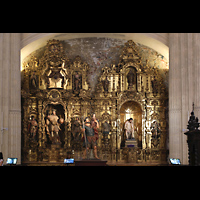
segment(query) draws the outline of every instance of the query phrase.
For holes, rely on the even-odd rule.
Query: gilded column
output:
[[[122,71],[121,75],[122,73],[122,80],[121,78],[122,82],[122,89],[120,90],[124,91],[125,90],[124,87],[124,73]]]
[[[44,145],[44,141],[45,139],[43,134],[42,133],[42,101],[40,98],[38,101],[38,114],[39,112],[38,121],[38,128],[39,142],[39,148],[44,147],[46,147]]]
[[[115,90],[115,73],[113,73],[113,90],[112,88],[114,94]]]

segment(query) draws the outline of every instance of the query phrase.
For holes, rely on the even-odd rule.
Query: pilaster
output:
[[[3,113],[2,108],[3,110],[2,106],[3,92],[3,48],[0,48],[0,126],[2,126],[2,111]],[[0,130],[0,152],[2,152],[2,148],[3,140],[2,142],[3,136]],[[3,35],[1,32],[0,37],[0,47],[4,46],[3,45]]]
[[[10,137],[10,156],[13,157],[17,157],[18,159],[18,163],[22,162],[21,161],[21,83],[20,62],[20,38],[21,34],[19,33],[11,33],[10,39],[11,47],[10,58],[11,62],[10,71],[10,91],[9,120],[9,129]]]
[[[200,90],[200,79],[199,81],[200,73],[200,57],[199,59],[200,51],[200,34],[196,33],[169,33],[169,47],[170,51],[169,70],[169,157],[180,158],[183,164],[188,164],[188,154],[187,139],[184,133],[187,126],[188,118],[190,113],[192,109],[192,101],[195,105],[195,115],[200,118],[200,98],[199,94]]]
[[[3,38],[3,42],[2,49],[3,50],[2,55],[2,83],[3,81],[2,90],[2,104],[1,117],[2,127],[0,128],[8,128],[7,130],[3,130],[3,132],[1,132],[2,136],[2,150],[4,158],[4,164],[6,160],[10,155],[10,144],[9,137],[10,133],[9,126],[9,106],[10,96],[9,98],[10,90],[10,80],[11,82],[9,75],[11,62],[10,64],[10,53],[11,49],[10,40],[10,33],[2,33]]]
[[[169,72],[169,153],[169,157],[180,157],[179,153],[180,151],[180,144],[181,124],[181,71],[180,54],[179,56],[180,50],[180,43],[179,34],[175,33],[176,34],[170,34],[169,42],[170,48],[169,57],[170,61]]]
[[[195,33],[194,36],[194,48],[193,46],[194,50],[194,79],[195,77],[194,88],[195,92],[194,93],[194,103],[195,107],[194,108],[194,112],[196,116],[196,117],[200,118],[200,35],[199,33]]]
[[[0,116],[1,124],[1,128],[8,128],[0,133],[1,135],[0,139],[2,144],[1,147],[1,151],[3,152],[4,160],[4,164],[8,157],[17,157],[19,165],[21,162],[21,84],[20,61],[20,40],[21,33],[1,33],[0,36],[1,49],[0,52],[0,66],[1,76],[0,103],[1,112]]]

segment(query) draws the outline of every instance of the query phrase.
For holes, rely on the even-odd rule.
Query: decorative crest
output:
[[[125,46],[121,55],[120,58],[124,60],[125,61],[131,61],[129,60],[137,62],[141,60],[140,56],[139,56],[136,44],[131,40],[129,40],[126,44],[125,42]]]
[[[61,41],[53,39],[54,40],[49,40],[47,43],[45,52],[44,53],[43,59],[49,62],[51,62],[51,65],[59,65],[64,61],[62,60],[66,60],[65,55],[63,48],[63,45]]]

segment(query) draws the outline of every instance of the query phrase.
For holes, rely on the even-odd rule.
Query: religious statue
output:
[[[124,127],[126,135],[127,140],[130,139],[134,138],[134,126],[133,119],[132,118],[128,119],[125,123],[125,127]]]
[[[85,123],[85,127],[81,130],[86,133],[85,134],[86,138],[84,138],[85,140],[86,146],[85,144],[86,148],[83,154],[83,158],[85,159],[87,151],[88,150],[91,148],[95,149],[94,150],[94,155],[96,159],[99,159],[97,155],[97,138],[95,133],[94,128],[91,127],[91,125],[90,121],[88,117],[86,117],[84,121]]]
[[[99,136],[98,136],[99,122],[96,118],[95,112],[92,116],[91,122],[91,126],[94,130],[95,135],[97,140],[98,140]]]
[[[72,126],[72,134],[74,138],[75,142],[76,141],[80,140],[81,127],[80,126],[81,122],[80,122],[78,117],[77,117]]]
[[[158,148],[160,141],[160,136],[161,130],[159,124],[158,125],[157,121],[155,121],[151,124],[151,128],[150,126],[152,134],[151,145],[152,148]]]
[[[107,79],[107,75],[104,81],[103,79],[102,82],[103,88],[105,92],[108,92],[109,82],[108,77]]]
[[[30,89],[33,90],[37,89],[38,85],[37,77],[35,73],[35,71],[33,71],[30,77]]]
[[[53,82],[55,82],[55,87],[57,87],[56,84],[58,82],[58,78],[59,79],[63,80],[61,82],[61,87],[65,86],[64,85],[64,77],[61,75],[59,70],[55,70],[47,77],[49,78],[53,78]]]
[[[54,109],[53,108],[52,115],[48,115],[48,117],[47,117],[50,123],[49,128],[50,126],[50,130],[51,138],[53,143],[60,143],[59,130],[61,130],[59,126],[59,122],[58,121],[59,117],[56,114],[56,110]]]
[[[132,88],[136,80],[135,78],[135,74],[133,68],[130,68],[129,73],[127,74],[128,88]]]
[[[28,131],[30,135],[30,139],[31,138],[35,140],[36,139],[36,135],[38,127],[38,124],[34,117],[35,116],[31,116],[31,118],[30,122],[28,126]]]
[[[81,88],[81,78],[82,78],[80,74],[77,72],[76,73],[74,76],[74,90],[75,92],[79,92]]]
[[[61,64],[57,66],[53,66],[55,65],[54,62],[51,61],[50,64],[51,73],[50,74],[48,77],[48,87],[50,83],[49,78],[53,79],[54,83],[55,81],[55,86],[56,88],[56,84],[59,80],[59,79],[63,80],[61,82],[61,87],[64,87],[64,77],[61,73],[61,70],[64,71],[63,68],[65,64],[65,62],[64,60],[61,66]]]
[[[102,124],[102,129],[103,135],[108,135],[111,129],[111,127],[107,120]]]
[[[160,136],[160,132],[161,132],[159,124],[158,125],[157,121],[154,121],[151,125],[152,138],[155,139],[159,138]]]

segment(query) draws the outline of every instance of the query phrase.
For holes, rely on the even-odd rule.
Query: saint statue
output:
[[[82,129],[83,133],[85,131],[86,140],[85,140],[87,144],[86,148],[83,154],[83,158],[85,159],[86,155],[86,151],[90,149],[88,148],[93,148],[94,150],[94,155],[96,159],[99,159],[97,155],[97,137],[95,133],[94,129],[91,125],[91,123],[88,117],[86,117],[84,121],[85,123],[85,128]],[[95,119],[94,123],[96,121]]]
[[[78,118],[79,117],[77,117],[72,126],[72,134],[73,136],[75,141],[76,141],[80,140],[81,130],[81,126],[80,128],[81,123]]]
[[[151,147],[156,148],[157,148],[160,142],[160,136],[161,130],[159,124],[158,125],[157,121],[154,121],[151,125],[152,138],[151,141]]]
[[[99,120],[96,119],[96,117],[95,112],[92,116],[91,123],[90,121],[91,125],[91,126],[94,130],[95,135],[97,140],[98,140],[99,136],[98,135],[99,124]]]
[[[133,86],[136,80],[135,79],[135,74],[133,68],[130,68],[130,70],[128,74],[127,74],[128,88],[134,87]]]
[[[37,77],[35,73],[35,71],[33,71],[30,77],[30,89],[34,90],[37,89],[38,83],[37,84],[38,80],[37,82]]]
[[[102,129],[103,135],[108,135],[111,129],[111,127],[107,120],[102,124]]]
[[[63,88],[65,83],[65,77],[67,76],[65,70],[64,71],[65,62],[64,60],[55,62],[54,57],[52,57],[50,63],[49,61],[49,65],[47,61],[46,63],[46,73],[43,75],[48,88],[51,86],[52,87],[56,88],[58,87],[57,84],[60,80],[61,78],[61,88]],[[47,74],[50,72],[50,73],[48,76]],[[55,59],[57,59],[56,57]],[[65,75],[62,75],[63,74]]]
[[[38,125],[37,121],[35,120],[34,116],[31,116],[31,119],[28,127],[28,131],[30,135],[30,139],[31,138],[35,139],[37,131]]]
[[[154,139],[158,139],[160,136],[160,132],[161,132],[159,124],[158,125],[157,121],[154,121],[151,125],[152,138]]]
[[[125,127],[124,127],[126,135],[127,140],[130,139],[134,138],[134,126],[133,119],[131,118],[125,122]]]
[[[76,74],[74,76],[74,91],[78,92],[79,90],[80,92],[81,86],[81,74],[80,76],[78,72],[76,72]]]
[[[108,92],[109,85],[109,81],[107,77],[107,75],[104,81],[103,79],[102,82],[103,88],[105,92]]]
[[[56,110],[54,109],[53,108],[52,115],[48,115],[48,118],[47,116],[48,121],[45,121],[51,124],[49,126],[47,125],[50,129],[49,131],[51,135],[52,142],[55,143],[60,143],[59,130],[61,130],[59,126],[59,122],[58,121],[59,117],[56,114]]]
[[[61,87],[64,87],[64,76],[61,75],[60,70],[62,69],[58,68],[55,68],[51,69],[52,71],[50,75],[47,77],[50,78],[55,82],[55,86],[56,88],[56,84],[59,80],[59,79],[63,80],[61,82]],[[49,80],[48,83],[49,85]]]

